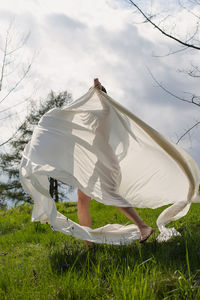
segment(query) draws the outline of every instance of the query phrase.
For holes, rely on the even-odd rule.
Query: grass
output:
[[[147,242],[141,245],[138,241],[128,246],[97,245],[93,248],[89,249],[85,246],[84,242],[51,230],[49,226],[30,222],[32,207],[24,205],[19,207],[0,211],[0,299],[50,299],[125,299],[200,299],[200,225],[199,220],[200,208],[199,204],[193,204],[187,216],[169,226],[173,226],[181,232],[182,236],[174,238],[165,243],[159,243],[155,240],[158,233],[157,229]],[[98,227],[110,223],[120,223],[125,224],[129,221],[115,208],[92,201],[91,206],[91,211],[94,227]],[[156,227],[155,223],[158,216],[164,208],[154,210],[148,209],[138,210],[143,219],[151,226]],[[58,210],[73,220],[77,221],[77,209],[75,203],[58,203]]]

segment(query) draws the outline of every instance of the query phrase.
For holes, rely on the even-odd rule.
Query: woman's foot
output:
[[[141,238],[139,242],[142,243],[146,241],[150,236],[153,232],[153,228],[152,228],[148,226],[144,226],[139,229],[140,230]]]
[[[86,245],[88,248],[92,248],[94,245],[94,243],[89,241],[85,241]]]

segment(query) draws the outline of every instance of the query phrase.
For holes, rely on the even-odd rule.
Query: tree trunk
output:
[[[50,177],[50,187],[49,191],[51,196],[55,201],[56,202],[60,201],[59,200],[58,193],[58,185],[57,180],[54,179]]]

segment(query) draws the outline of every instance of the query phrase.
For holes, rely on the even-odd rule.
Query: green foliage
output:
[[[0,299],[46,299],[50,300],[61,299],[114,299],[118,300],[141,299],[200,299],[200,258],[198,254],[200,245],[200,227],[199,223],[200,205],[193,203],[188,215],[173,224],[181,233],[182,237],[176,237],[164,243],[159,243],[155,240],[158,234],[157,228],[154,234],[144,245],[135,242],[128,246],[113,246],[96,244],[93,248],[88,249],[84,242],[51,230],[49,225],[30,222],[32,206],[26,205],[11,209],[0,211]],[[127,223],[127,218],[120,213],[117,209],[92,201],[91,206],[91,211],[94,227],[98,227],[110,223]],[[77,210],[76,203],[57,203],[58,210],[73,220],[77,222]],[[154,228],[157,217],[164,208],[154,210],[148,209],[138,210],[143,219]]]
[[[71,95],[66,92],[62,92],[57,95],[53,92],[51,92],[46,99],[40,102],[39,108],[32,105],[30,112],[23,123],[18,130],[16,135],[9,143],[9,153],[0,154],[0,169],[3,174],[8,178],[8,182],[0,182],[0,208],[9,200],[16,204],[20,202],[26,202],[31,203],[32,201],[29,195],[25,193],[23,189],[19,180],[19,167],[23,150],[25,146],[30,140],[35,126],[43,115],[48,111],[53,108],[57,107],[61,107],[71,102]],[[61,187],[59,194],[61,201],[65,194]],[[66,186],[65,190],[66,192],[66,188],[70,192],[71,188]],[[59,183],[60,187],[63,184]]]

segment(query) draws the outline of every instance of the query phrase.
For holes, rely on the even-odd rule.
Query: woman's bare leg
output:
[[[78,211],[78,217],[80,225],[90,227],[91,229],[92,225],[92,222],[89,210],[89,206],[91,198],[85,194],[80,190],[78,188],[78,201],[77,205]],[[86,244],[89,246],[90,246],[94,243],[87,241],[86,240]]]
[[[140,217],[139,215],[133,207],[118,207],[119,210],[132,221],[138,226],[141,236],[140,242],[142,243],[143,242],[152,234],[153,230],[152,228],[146,225]]]

